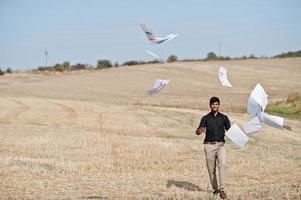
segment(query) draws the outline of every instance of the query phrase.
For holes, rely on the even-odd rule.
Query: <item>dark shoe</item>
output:
[[[218,195],[219,191],[220,190],[216,189],[213,191],[213,195]]]
[[[218,192],[220,193],[220,198],[222,199],[226,199],[227,198],[226,193],[225,193],[223,188],[220,188]]]

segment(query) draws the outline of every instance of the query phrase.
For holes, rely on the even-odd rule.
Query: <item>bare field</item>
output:
[[[208,112],[208,99],[214,95],[221,97],[222,111],[228,115],[232,123],[240,123],[251,118],[246,112],[247,100],[251,91],[257,83],[261,83],[269,95],[269,101],[274,102],[285,99],[291,92],[301,92],[301,58],[293,59],[266,59],[231,61],[191,62],[123,67],[97,71],[69,73],[54,75],[40,75],[26,74],[0,77],[0,199],[220,199],[212,196],[203,150],[203,136],[195,136],[194,131],[198,125],[200,117]],[[239,150],[231,142],[227,140],[227,169],[226,190],[229,199],[301,199],[301,121],[286,118],[286,123],[292,127],[292,131],[280,130],[265,126],[262,132],[253,136],[243,150]],[[152,88],[155,78],[171,79],[170,84],[160,93],[153,96],[145,96],[145,90]],[[217,77],[217,72],[220,64],[228,68],[228,77],[234,88],[225,88],[221,86]]]

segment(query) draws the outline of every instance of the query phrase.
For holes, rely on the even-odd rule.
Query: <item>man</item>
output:
[[[230,122],[227,116],[219,112],[220,102],[219,97],[212,97],[209,102],[211,110],[211,112],[204,116],[203,116],[197,129],[195,132],[197,135],[206,134],[204,142],[204,148],[206,160],[207,167],[209,174],[210,180],[213,190],[213,194],[216,195],[219,193],[222,199],[226,199],[226,194],[224,190],[224,185],[226,166],[226,154],[224,145],[225,141],[224,138],[226,129],[227,131],[230,127]],[[216,165],[218,162],[219,178],[219,186],[218,184],[216,174]]]

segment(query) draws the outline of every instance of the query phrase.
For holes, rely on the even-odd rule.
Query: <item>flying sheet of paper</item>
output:
[[[149,41],[154,44],[160,44],[164,42],[169,41],[175,38],[178,34],[169,34],[168,36],[164,37],[158,37],[154,35],[152,31],[148,28],[147,27],[145,24],[139,24],[141,28],[145,33]]]
[[[266,124],[267,125],[277,128],[282,129],[284,125],[284,118],[272,115],[266,114],[268,113],[261,112],[258,117],[260,121]]]
[[[218,76],[220,81],[222,85],[228,87],[232,87],[232,86],[228,79],[227,74],[227,69],[223,68],[225,67],[220,67],[219,69]]]
[[[267,98],[268,96],[263,88],[260,84],[257,84],[251,93],[250,97],[257,103],[262,107],[262,111],[264,111],[266,107],[267,103],[268,105],[268,100]]]
[[[258,116],[261,111],[262,111],[262,107],[250,96],[248,100],[247,111],[250,114],[254,117]]]
[[[159,61],[164,62],[164,61],[161,57],[154,53],[148,50],[146,50],[147,53],[153,56],[159,60]]]
[[[244,132],[248,135],[256,133],[260,131],[262,127],[261,124],[261,123],[258,118],[259,117],[254,117],[252,120],[242,123],[242,128]]]
[[[245,145],[249,138],[236,124],[233,124],[229,130],[225,133],[226,135],[230,140],[241,148]]]
[[[170,80],[166,80],[156,79],[155,84],[153,89],[147,91],[148,96],[149,95],[152,95],[157,93],[161,90],[168,84]]]

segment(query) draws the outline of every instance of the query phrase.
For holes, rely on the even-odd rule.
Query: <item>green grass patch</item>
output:
[[[294,94],[290,94],[286,100],[281,102],[278,102],[274,104],[270,105],[267,106],[266,111],[267,112],[272,114],[276,114],[280,115],[284,117],[294,118],[301,119],[301,96],[300,94],[292,93]]]
[[[294,107],[287,107],[279,105],[271,105],[266,108],[266,111],[270,113],[276,113],[284,115],[297,116],[301,114],[300,111],[299,111]]]

